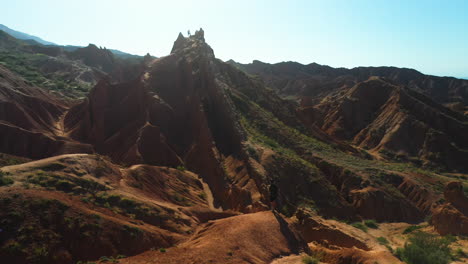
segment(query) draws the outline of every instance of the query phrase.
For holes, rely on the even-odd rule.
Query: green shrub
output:
[[[302,259],[302,263],[307,264],[318,264],[319,262],[320,261],[316,258],[311,256],[304,256]]]
[[[409,239],[409,243],[405,244],[404,248],[397,248],[396,254],[400,259],[409,264],[447,264],[451,262],[452,257],[450,253],[449,245],[451,242],[451,240],[446,238],[441,238],[436,235],[434,235],[418,231],[413,234]]]
[[[165,253],[167,250],[164,248],[160,248],[159,251],[163,253]]]
[[[407,234],[412,232],[414,231],[422,228],[422,226],[414,225],[412,226],[410,226],[406,228],[403,232],[403,234]]]
[[[135,238],[136,237],[143,233],[144,232],[140,229],[136,227],[125,225],[124,226],[124,231],[130,235],[130,236]]]
[[[455,252],[455,257],[460,258],[467,258],[468,256],[468,254],[467,253],[462,250],[464,249],[458,248]]]
[[[389,243],[389,241],[384,237],[378,237],[377,240],[381,245],[388,245]]]
[[[362,223],[361,222],[357,222],[350,225],[356,228],[360,229],[365,232],[367,232],[368,231],[368,227]]]
[[[107,201],[112,205],[116,205],[121,201],[121,197],[118,195],[109,195],[111,196],[107,197]]]
[[[7,177],[0,177],[0,186],[4,186],[13,184],[14,182],[13,180]]]
[[[15,182],[10,178],[5,176],[8,174],[0,170],[0,186],[4,186],[13,184]]]
[[[121,208],[129,210],[134,209],[136,207],[138,207],[138,203],[130,199],[124,198],[120,200],[119,204]]]
[[[48,164],[47,164],[44,166],[39,168],[45,171],[56,171],[61,170],[66,168],[66,166],[60,163],[56,162]]]
[[[110,261],[110,258],[106,256],[101,256],[99,259],[99,261],[103,262],[107,262]]]
[[[392,247],[388,245],[385,245],[385,246],[389,251],[390,253],[394,253],[394,251]]]
[[[55,185],[56,189],[62,191],[67,192],[71,192],[75,186],[74,184],[68,181],[64,180],[58,180]]]
[[[175,168],[180,171],[184,171],[187,169],[182,165],[180,165]]]
[[[365,220],[364,223],[367,227],[375,229],[379,228],[378,227],[378,225],[375,220]]]

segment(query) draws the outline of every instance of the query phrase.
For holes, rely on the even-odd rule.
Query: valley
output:
[[[465,263],[468,259],[468,137],[468,80],[425,75],[414,70],[390,67],[333,68],[316,64],[304,65],[290,62],[271,64],[254,61],[251,65],[217,59],[201,28],[189,37],[179,34],[169,55],[158,58],[150,56],[120,57],[110,50],[92,45],[75,49],[24,42],[0,30],[0,234],[0,260],[5,263],[142,263],[273,263],[385,264],[402,263],[408,258],[407,244],[422,238],[442,244],[440,252],[453,263]]]

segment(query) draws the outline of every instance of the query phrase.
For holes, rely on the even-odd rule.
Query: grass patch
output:
[[[388,245],[389,243],[389,241],[384,237],[378,237],[377,240],[379,243],[379,244],[384,245]]]
[[[0,167],[6,166],[15,165],[27,162],[30,161],[26,158],[23,158],[17,157],[10,155],[2,153],[0,153]]]
[[[408,234],[416,230],[423,228],[423,226],[415,225],[411,225],[413,226],[410,226],[404,229],[403,234]]]
[[[166,217],[163,210],[157,207],[149,206],[131,199],[127,198],[117,195],[108,195],[104,193],[102,194],[97,194],[94,198],[90,197],[87,200],[87,202],[93,203],[99,206],[107,208],[112,210],[120,214],[122,214],[134,219],[138,219],[151,224],[157,225],[161,225],[166,219]]]
[[[315,157],[334,164],[335,166],[346,168],[354,172],[363,172],[372,177],[377,186],[384,184],[384,189],[388,191],[391,195],[398,197],[405,197],[392,185],[385,182],[379,181],[375,174],[379,171],[387,171],[414,172],[439,178],[438,174],[420,168],[409,162],[404,162],[398,161],[394,162],[382,161],[373,159],[366,153],[362,153],[350,154],[340,150],[339,146],[332,144],[328,144],[313,137],[307,134],[306,129],[302,129],[300,126],[296,127],[289,126],[280,120],[273,114],[260,106],[261,102],[256,103],[250,98],[241,94],[230,93],[230,96],[239,112],[239,119],[241,125],[247,133],[250,141],[266,146],[272,149],[276,152],[281,152],[297,160],[309,163],[315,163],[317,159]],[[421,184],[428,188],[440,193],[440,189],[436,184],[420,181]],[[253,149],[248,149],[247,153],[254,158],[255,154]]]
[[[45,73],[40,70],[42,66],[50,62],[64,64],[75,65],[66,59],[52,58],[43,54],[10,51],[6,52],[4,51],[0,53],[0,63],[7,67],[8,69],[24,78],[29,85],[36,86],[50,90],[59,92],[68,97],[75,98],[85,97],[91,88],[91,84],[79,81],[71,76],[69,72],[60,70]],[[74,70],[78,71],[83,70],[76,67]]]
[[[400,259],[409,264],[447,264],[452,261],[452,257],[449,246],[452,240],[444,237],[439,237],[435,235],[430,234],[418,231],[409,238],[409,242],[405,244],[404,248],[399,248],[396,250],[396,254]]]
[[[66,166],[60,163],[56,162],[48,164],[47,164],[44,166],[37,168],[45,171],[56,171],[61,170],[66,168]]]
[[[13,184],[15,182],[9,177],[6,176],[10,174],[5,172],[4,172],[0,170],[0,186],[5,186]]]
[[[50,188],[69,193],[81,194],[88,193],[94,196],[100,191],[104,191],[108,189],[106,186],[99,183],[93,180],[73,177],[64,178],[60,176],[52,174],[45,173],[44,171],[40,171],[33,175],[29,175],[26,180],[28,184],[29,183],[41,186],[46,188]]]
[[[142,230],[136,227],[131,226],[127,225],[124,225],[123,230],[132,237],[136,237],[140,236],[143,232]]]
[[[365,232],[369,231],[368,230],[368,227],[362,223],[360,222],[355,222],[357,223],[353,223],[350,225],[361,230]]]
[[[304,256],[302,259],[302,263],[305,264],[317,264],[319,263],[319,259],[316,258],[312,256]]]
[[[464,251],[462,248],[457,248],[454,253],[454,255],[457,259],[464,258],[468,258],[468,254],[465,252]]]
[[[376,221],[374,220],[365,220],[364,223],[367,227],[374,229],[378,229],[379,226],[378,225]]]

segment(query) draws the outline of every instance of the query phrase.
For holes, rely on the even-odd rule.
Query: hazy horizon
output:
[[[213,48],[217,57],[225,61],[231,59],[243,63],[250,63],[255,60],[271,63],[287,61],[296,61],[303,64],[316,63],[329,66],[350,68],[362,66],[391,66],[412,68],[426,74],[455,77],[468,79],[468,15],[468,2],[462,1],[368,1],[293,1],[285,3],[278,1],[237,1],[233,3],[210,1],[179,1],[172,3],[165,1],[94,1],[66,2],[50,0],[41,2],[21,0],[2,4],[7,11],[0,23],[12,29],[36,36],[61,45],[72,45],[85,46],[89,43],[138,55],[149,53],[159,57],[169,54],[174,40],[180,32],[187,36],[187,29],[193,32],[201,27],[205,30],[206,40]]]

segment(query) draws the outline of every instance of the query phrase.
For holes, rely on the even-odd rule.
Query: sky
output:
[[[0,6],[3,10],[0,23],[16,30],[40,37],[45,40],[64,45],[86,45],[90,43],[139,55],[150,54],[158,57],[168,55],[179,32],[185,35],[189,29],[192,33],[200,27],[204,29],[206,42],[214,49],[216,57],[225,60],[231,59],[247,64],[256,60],[272,63],[284,61],[295,61],[305,64],[314,62],[334,67],[391,66],[413,68],[427,74],[468,78],[468,1],[462,0],[322,0],[290,0],[286,1],[272,0],[237,0],[233,1],[215,0],[180,1],[134,0],[130,1],[86,0],[75,1],[59,0],[0,0]]]

